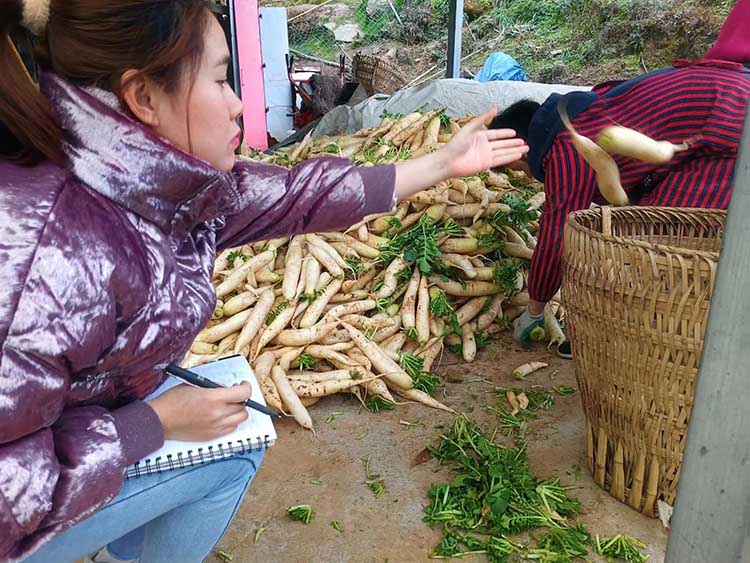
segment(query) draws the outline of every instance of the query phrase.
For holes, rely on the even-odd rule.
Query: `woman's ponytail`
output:
[[[41,94],[28,73],[24,64],[11,39],[11,32],[18,29],[22,19],[23,9],[22,3],[16,0],[0,0],[0,136],[12,138],[2,139],[0,143],[0,158],[9,158],[26,161],[35,161],[42,157],[58,162],[63,161],[61,131],[54,120],[48,100]]]

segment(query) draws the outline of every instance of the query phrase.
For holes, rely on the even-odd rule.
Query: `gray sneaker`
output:
[[[572,358],[572,351],[570,343],[571,342],[565,341],[558,345],[557,349],[557,353],[560,358],[571,360]]]

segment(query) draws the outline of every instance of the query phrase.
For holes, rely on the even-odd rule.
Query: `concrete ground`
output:
[[[415,466],[411,463],[426,445],[434,443],[442,428],[450,424],[451,414],[414,404],[398,406],[394,411],[369,414],[350,396],[328,397],[310,409],[317,435],[302,430],[295,422],[286,419],[277,425],[279,440],[268,454],[232,524],[209,562],[214,563],[276,562],[290,563],[303,562],[428,562],[427,551],[439,541],[440,532],[421,522],[429,484],[450,480],[451,471],[439,467],[434,459]],[[658,521],[644,517],[614,499],[595,485],[586,467],[584,421],[578,394],[558,398],[555,406],[530,423],[527,439],[531,470],[540,478],[559,477],[564,485],[574,487],[572,495],[582,501],[581,521],[591,533],[606,536],[624,532],[646,543],[650,563],[663,563],[667,537]],[[482,351],[474,363],[467,365],[446,354],[438,371],[448,378],[443,401],[461,412],[473,409],[470,416],[487,430],[495,427],[495,415],[484,407],[496,404],[494,386],[522,386],[513,380],[512,369],[529,361],[546,361],[551,367],[530,376],[526,385],[575,385],[572,363],[556,358],[541,347],[530,352],[520,350],[505,335]],[[362,459],[370,455],[371,469],[385,480],[386,492],[376,499],[365,483]],[[286,508],[298,504],[310,504],[316,513],[308,525],[288,519]],[[408,428],[399,421],[418,421],[419,426]],[[464,558],[464,561],[485,561],[484,555]],[[333,519],[341,523],[341,534],[330,525]]]

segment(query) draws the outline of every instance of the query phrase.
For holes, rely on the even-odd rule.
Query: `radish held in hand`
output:
[[[621,184],[618,166],[612,157],[592,140],[577,133],[569,120],[566,109],[567,104],[564,98],[558,106],[558,112],[563,123],[570,134],[573,144],[587,163],[593,168],[596,173],[599,190],[607,201],[616,206],[628,205],[629,200]]]
[[[686,144],[677,145],[666,141],[657,141],[635,130],[620,126],[609,126],[602,130],[597,139],[597,144],[610,154],[616,154],[644,162],[656,164],[664,164],[672,160],[677,152],[688,149]]]

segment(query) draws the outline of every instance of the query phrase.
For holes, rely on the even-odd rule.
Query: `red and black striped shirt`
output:
[[[623,186],[633,204],[651,206],[726,208],[729,203],[734,168],[750,91],[750,70],[739,64],[714,61],[702,61],[698,63],[684,63],[621,83],[605,83],[588,92],[567,93],[568,111],[574,126],[580,134],[594,139],[603,127],[616,123],[639,131],[653,138],[678,143],[700,136],[689,150],[677,154],[674,160],[665,165],[654,165],[616,156]],[[561,96],[553,95],[537,111],[530,126],[528,143],[530,147],[529,164],[536,177],[545,184],[546,201],[541,218],[537,245],[532,262],[528,285],[531,299],[542,302],[550,300],[561,286],[561,263],[564,223],[571,212],[589,208],[592,203],[606,204],[598,191],[594,172],[575,149],[568,133],[559,121],[556,108]]]

